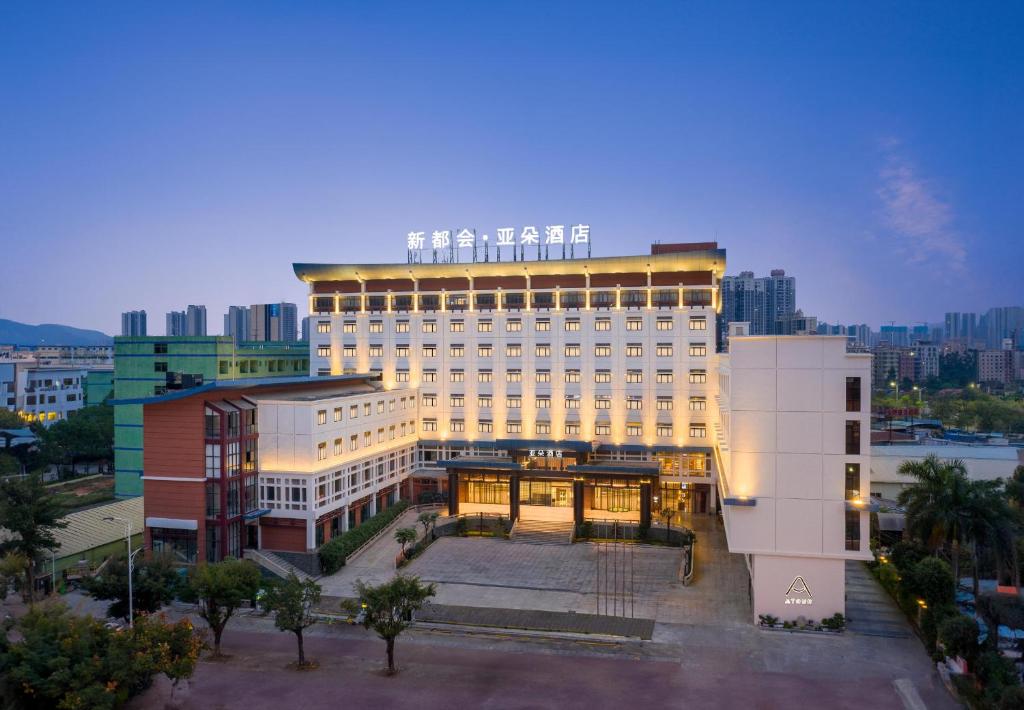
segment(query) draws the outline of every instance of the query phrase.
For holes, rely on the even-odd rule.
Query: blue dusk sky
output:
[[[784,268],[797,277],[799,306],[828,322],[938,321],[944,312],[1024,303],[1024,80],[1023,5],[977,2],[351,3],[337,2],[5,3],[0,11],[0,317],[118,331],[121,310],[146,308],[153,334],[163,333],[163,313],[195,302],[208,305],[210,333],[218,333],[226,305],[304,299],[305,289],[292,273],[292,261],[403,262],[407,231],[469,227],[491,234],[500,226],[589,223],[595,256],[648,252],[651,241],[717,241],[728,250],[728,273]]]

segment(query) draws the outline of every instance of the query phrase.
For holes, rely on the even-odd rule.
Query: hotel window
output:
[[[338,422],[342,421],[343,407],[335,407],[333,410],[333,421]]]
[[[322,461],[327,459],[327,446],[326,442],[319,442],[317,448],[317,460]]]
[[[706,411],[706,397],[700,396],[694,396],[689,398],[689,411]]]
[[[426,432],[437,432],[437,423],[436,419],[425,419],[422,421],[423,431]]]
[[[656,347],[656,355],[659,357],[673,357],[673,345],[669,343],[659,343]]]
[[[493,422],[490,420],[482,420],[478,422],[478,433],[493,433]]]
[[[460,369],[461,370],[452,370],[450,373],[450,382],[455,383],[460,383],[464,382],[464,371]]]
[[[478,357],[491,357],[492,355],[493,349],[492,345],[488,344],[478,345]]]
[[[407,426],[406,422],[402,422],[400,425],[400,437],[405,437],[407,434]]]
[[[627,318],[626,325],[626,331],[641,331],[643,323],[641,318]]]
[[[378,320],[374,320],[369,322],[369,333],[376,334],[383,333],[383,322]]]
[[[626,357],[642,357],[643,353],[642,344],[627,344],[626,349]]]
[[[492,382],[493,376],[492,371],[488,370],[482,370],[478,372],[478,382],[483,383],[488,383]]]
[[[535,357],[550,357],[551,349],[549,344],[538,344],[535,348]]]
[[[595,357],[611,357],[611,348],[610,344],[597,344],[594,349],[594,353]]]
[[[861,441],[860,422],[856,420],[850,420],[845,422],[845,453],[848,455],[861,455]]]
[[[436,406],[437,401],[436,394],[432,393],[423,393],[421,401],[422,406],[427,407],[432,407]]]
[[[846,377],[846,412],[861,412],[861,377]]]
[[[520,409],[522,404],[522,399],[518,396],[512,396],[506,398],[506,408],[511,409]]]
[[[396,426],[394,425],[390,425],[389,428],[388,438],[389,440],[393,440],[396,436]]]
[[[436,357],[437,350],[435,345],[424,345],[422,349],[422,357]]]
[[[450,432],[456,433],[465,432],[465,424],[464,420],[451,420],[449,426]]]
[[[707,353],[706,343],[689,343],[689,355],[692,357],[705,357]]]
[[[845,512],[845,549],[848,551],[856,551],[860,550],[861,525],[861,516],[859,511],[854,510]]]
[[[350,436],[349,443],[349,450],[354,451],[358,449],[358,435],[354,434]]]
[[[368,447],[372,446],[373,442],[373,437],[371,431],[365,431],[363,434],[363,443],[364,447]]]
[[[689,430],[689,436],[692,438],[706,438],[706,424],[691,424]]]
[[[422,323],[422,333],[437,333],[437,325],[436,321],[431,320],[427,320]]]
[[[637,384],[643,382],[643,374],[642,370],[633,369],[627,370],[626,377],[626,382],[629,384]]]
[[[363,402],[363,416],[370,416],[372,413],[372,404],[369,402]]]
[[[206,444],[205,449],[205,469],[206,477],[211,478],[219,478],[221,474],[221,446],[217,444]]]
[[[436,370],[424,370],[423,375],[423,382],[428,383],[433,383],[437,381],[437,374]]]
[[[535,433],[538,435],[549,435],[551,432],[551,424],[548,422],[537,422],[535,425]]]
[[[317,332],[320,334],[327,334],[331,332],[331,325],[329,321],[318,321],[317,326]]]
[[[401,320],[395,322],[395,333],[410,333],[410,325],[409,321]]]
[[[596,370],[594,376],[594,383],[611,383],[611,370]]]
[[[450,407],[464,407],[464,395],[460,394],[451,394],[450,397]]]
[[[564,426],[565,435],[580,435],[580,424],[576,423],[566,423]]]
[[[343,454],[343,438],[336,438],[333,443],[333,453],[335,456],[339,456]]]
[[[860,470],[860,465],[856,463],[847,463],[845,470],[845,500],[858,500],[861,496],[860,489],[861,485]]]
[[[551,374],[549,370],[539,370],[535,372],[535,383],[551,383]]]
[[[611,405],[611,400],[607,397],[595,397],[595,409],[600,410],[609,410]]]
[[[343,357],[353,358],[357,356],[357,346],[343,346]]]
[[[535,397],[535,407],[538,409],[550,409],[551,403],[550,397],[544,396],[540,397]]]
[[[579,357],[580,355],[581,349],[579,344],[568,344],[564,346],[564,353],[565,357]]]
[[[705,384],[707,381],[707,375],[705,370],[689,370],[688,380],[690,384]]]
[[[564,330],[566,331],[575,332],[580,331],[580,321],[577,319],[567,319],[564,323]]]
[[[401,345],[396,345],[395,350],[395,356],[401,358],[405,358],[409,357],[410,347],[408,344],[403,344]]]
[[[479,395],[477,399],[477,404],[478,408],[491,408],[493,400],[491,395]]]
[[[491,320],[480,320],[477,324],[477,332],[492,332],[493,325]]]
[[[689,317],[689,328],[691,331],[696,330],[702,331],[707,330],[707,319],[704,317]]]
[[[317,415],[317,421],[318,425],[325,425],[327,422],[327,410],[318,410]]]
[[[358,418],[359,414],[358,405],[354,404],[349,407],[350,411],[349,418],[351,419]]]
[[[627,424],[626,430],[627,436],[634,437],[638,437],[643,435],[642,424],[636,423]]]
[[[669,437],[673,436],[673,426],[670,424],[658,424],[656,427],[656,435],[660,437]]]
[[[656,383],[661,384],[666,384],[673,383],[674,379],[674,374],[672,370],[658,370],[656,374]]]
[[[347,320],[343,322],[343,333],[357,333],[357,325],[356,321],[352,320]]]
[[[543,318],[545,319],[538,319],[535,323],[535,330],[539,332],[542,331],[551,331],[551,324],[550,319]]]
[[[595,331],[611,331],[611,320],[608,318],[599,318],[595,320]]]
[[[506,347],[506,357],[520,357],[522,352],[522,346],[519,344],[507,344]]]
[[[595,424],[595,435],[604,436],[610,435],[611,431],[611,428],[609,424]]]
[[[506,424],[506,433],[522,433],[522,425],[521,421],[507,421]]]
[[[672,411],[674,408],[674,402],[672,397],[664,396],[656,397],[656,410],[661,411]]]
[[[454,320],[450,322],[450,332],[464,332],[465,328],[464,321],[460,320]]]
[[[520,319],[511,319],[506,322],[506,332],[521,332],[522,328],[522,323]]]
[[[464,345],[459,344],[457,345],[451,345],[449,348],[449,356],[454,358],[457,357],[464,357]]]
[[[640,397],[627,397],[626,403],[627,407],[627,410],[642,410],[643,406],[643,399]]]
[[[521,370],[508,370],[506,373],[506,381],[510,383],[517,383],[522,381],[522,375]]]
[[[674,321],[670,318],[658,318],[656,322],[656,329],[659,331],[668,331],[673,330],[674,326]]]
[[[565,409],[580,409],[580,398],[571,396],[566,396],[564,400]]]
[[[564,374],[564,383],[580,383],[581,380],[580,371],[575,369],[566,370]]]

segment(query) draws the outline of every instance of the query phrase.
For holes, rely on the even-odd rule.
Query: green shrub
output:
[[[823,618],[821,622],[821,626],[830,630],[843,630],[847,624],[844,615],[841,613],[836,613],[831,617]]]
[[[977,623],[974,619],[961,614],[957,614],[944,619],[938,626],[938,637],[948,656],[958,656],[966,660],[972,668],[980,650],[978,642],[979,631]]]
[[[908,571],[912,568],[919,562],[929,556],[929,552],[927,548],[918,542],[913,540],[905,540],[897,543],[893,546],[888,556],[888,558],[891,562],[899,571],[904,572]]]
[[[952,604],[943,604],[936,606],[929,606],[920,615],[920,628],[925,640],[927,648],[930,652],[936,648],[940,626],[949,619],[960,615],[959,610]]]
[[[881,584],[891,595],[895,596],[899,586],[899,573],[895,566],[888,564],[883,564],[878,567],[877,572],[878,579]]]
[[[910,595],[923,599],[931,608],[953,604],[955,600],[953,575],[950,566],[945,562],[935,557],[928,557],[917,562],[908,571],[903,574],[901,589]]]
[[[464,517],[458,517],[455,528],[456,535],[463,536],[467,535],[468,527],[468,520]]]
[[[581,539],[590,539],[593,535],[593,523],[586,520],[578,525],[577,537]]]
[[[387,526],[408,507],[408,501],[399,502],[345,533],[328,541],[318,549],[320,567],[325,574],[332,574],[338,571],[344,565],[347,558],[367,541]]]
[[[762,625],[769,626],[773,626],[777,624],[779,620],[778,617],[768,614],[760,614],[759,617],[759,621]]]
[[[1019,686],[1015,663],[1010,659],[1003,656],[997,651],[989,650],[979,655],[976,666],[975,672],[985,688],[986,696],[993,702],[999,699],[1005,689]]]

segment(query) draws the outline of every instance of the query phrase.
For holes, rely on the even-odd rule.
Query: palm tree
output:
[[[971,487],[963,460],[951,460],[941,461],[933,454],[920,461],[906,461],[899,467],[899,473],[915,478],[915,483],[899,493],[898,502],[906,509],[906,528],[910,535],[921,540],[934,551],[949,546],[951,550],[951,558],[955,589],[959,584],[959,565],[960,545],[964,538],[964,514],[967,507]]]
[[[997,560],[996,573],[998,579],[1001,569],[1000,559],[1005,551],[1007,533],[1013,522],[1013,516],[1004,496],[1004,485],[1002,479],[984,481],[971,481],[968,486],[968,493],[962,513],[964,539],[971,543],[973,592],[976,600],[979,594],[979,544],[989,547],[994,551]]]

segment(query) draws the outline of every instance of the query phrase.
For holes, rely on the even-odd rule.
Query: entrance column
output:
[[[640,484],[640,527],[649,527],[651,523],[651,514],[652,494],[651,483],[649,479],[641,479]]]
[[[459,511],[459,491],[458,472],[450,470],[448,473],[448,507],[450,516],[458,515]]]
[[[581,525],[584,521],[584,479],[580,477],[573,478],[573,502],[574,524]]]
[[[520,513],[520,477],[516,472],[509,475],[509,514],[510,522],[514,524],[519,517]]]

